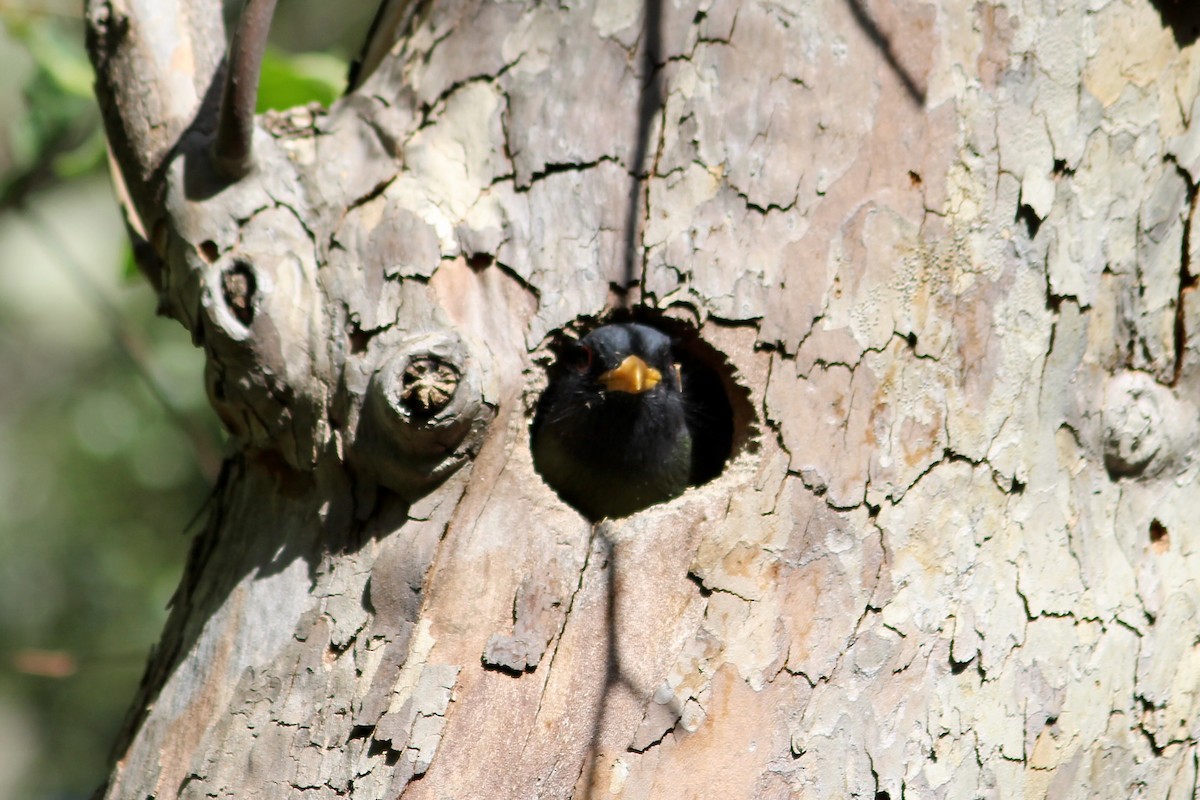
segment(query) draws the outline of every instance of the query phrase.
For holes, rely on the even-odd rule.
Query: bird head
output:
[[[658,330],[637,323],[608,324],[592,331],[578,341],[568,345],[560,360],[573,381],[582,389],[621,402],[644,395],[680,391],[679,366],[674,362],[671,338]]]
[[[686,489],[692,470],[692,446],[679,367],[675,364],[672,339],[661,331],[636,323],[607,324],[562,347],[537,411],[530,434],[534,465],[556,493],[591,519],[626,516],[648,506],[678,496]]]

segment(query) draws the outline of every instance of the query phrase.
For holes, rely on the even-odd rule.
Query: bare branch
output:
[[[366,82],[387,56],[399,36],[407,30],[419,4],[418,0],[383,0],[372,23],[358,61],[352,66],[347,93],[354,91]]]
[[[202,109],[216,99],[212,87],[226,47],[220,0],[186,0],[176,3],[164,3],[159,0],[86,0],[87,44],[97,74],[96,91],[105,121],[108,137],[135,205],[148,226],[162,213],[155,203],[160,186],[157,178],[165,159],[187,130],[201,128],[209,117]]]
[[[229,179],[236,180],[245,175],[252,166],[252,146],[255,110],[260,72],[276,0],[247,0],[237,26],[231,47],[213,155],[218,170]]]

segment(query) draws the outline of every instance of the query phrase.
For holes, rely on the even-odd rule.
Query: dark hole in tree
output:
[[[1178,46],[1184,48],[1195,42],[1200,35],[1200,5],[1195,4],[1195,0],[1151,0],[1151,4],[1157,9],[1164,25],[1170,27]]]
[[[199,250],[202,257],[207,263],[211,263],[215,261],[219,255],[219,249],[215,242],[211,240],[205,240],[199,244]]]
[[[1149,536],[1151,544],[1151,548],[1156,552],[1161,553],[1169,550],[1170,545],[1169,530],[1156,518],[1151,520],[1149,527]]]
[[[1015,220],[1024,224],[1030,239],[1035,239],[1041,226],[1042,221],[1032,207],[1023,203],[1017,209]]]
[[[485,253],[475,253],[468,257],[467,262],[470,268],[477,272],[484,270],[494,262],[494,258],[491,254]]]
[[[556,357],[548,369],[550,383],[540,399],[530,428],[535,468],[562,499],[591,519],[628,516],[651,505],[672,499],[688,487],[706,484],[721,474],[733,453],[750,446],[755,419],[747,391],[733,380],[733,370],[724,355],[703,339],[692,326],[645,309],[618,312],[602,323],[583,323],[572,329],[578,339],[561,334],[550,346]],[[637,394],[605,390],[597,380],[617,363],[593,363],[591,359],[624,358],[626,351],[587,354],[581,345],[595,332],[599,349],[604,350],[607,335],[599,329],[633,324],[650,328],[670,338],[670,363],[660,363],[661,385]],[[655,432],[678,427],[657,424],[671,412],[669,394],[676,391],[675,375],[682,392],[678,399],[690,448],[687,458],[686,480],[662,478],[681,461],[674,436]]]
[[[363,331],[356,320],[351,319],[347,324],[346,329],[347,336],[350,346],[350,350],[351,354],[360,354],[366,350],[372,337],[374,332]]]
[[[376,739],[371,739],[368,748],[368,757],[375,757],[383,756],[385,763],[389,766],[394,766],[399,760],[400,753],[392,748],[388,742]]]
[[[253,320],[256,282],[253,270],[249,264],[243,261],[236,261],[222,272],[222,283],[223,297],[227,306],[242,325],[249,326]]]

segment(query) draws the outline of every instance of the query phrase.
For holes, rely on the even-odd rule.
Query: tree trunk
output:
[[[89,0],[90,43],[130,225],[162,304],[206,350],[210,397],[238,446],[217,487],[101,797],[373,798],[1196,797],[1200,663],[1197,463],[1200,318],[1192,266],[1200,158],[1198,12],[1168,0],[1064,0],[1058,3],[877,0],[388,3],[348,96],[331,107],[259,117],[245,163],[212,138],[238,126],[229,99],[253,73],[234,45],[232,89],[222,90],[220,3]],[[553,340],[627,307],[685,337],[694,329],[734,399],[735,452],[721,477],[630,517],[591,525],[546,487],[531,464],[528,429]]]

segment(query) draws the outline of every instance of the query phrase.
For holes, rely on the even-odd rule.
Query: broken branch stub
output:
[[[371,378],[355,439],[357,443],[352,461],[356,469],[403,496],[410,499],[446,477],[476,452],[492,413],[483,400],[477,370],[471,362],[461,338],[448,332],[419,335],[400,345]]]

